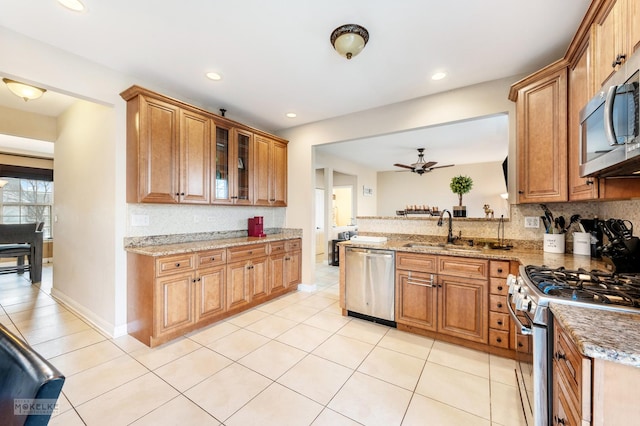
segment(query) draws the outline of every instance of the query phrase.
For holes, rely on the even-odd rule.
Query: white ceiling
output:
[[[562,56],[589,4],[587,0],[538,0],[534,1],[486,0],[435,1],[431,0],[332,0],[316,1],[272,0],[191,0],[187,1],[153,0],[83,0],[88,9],[81,13],[67,11],[54,0],[37,1],[0,0],[0,26],[70,52],[190,99],[213,111],[226,107],[228,118],[240,117],[265,130],[274,131],[491,80],[532,72]],[[345,23],[356,23],[368,28],[370,39],[362,54],[349,61],[337,54],[330,45],[329,37],[333,29]],[[26,103],[16,98],[12,105],[50,115],[57,115],[61,109],[44,104],[54,95],[50,89],[41,100]],[[426,159],[438,148],[428,142],[448,139],[442,135],[416,138],[421,142],[403,141],[403,135],[394,135],[393,141],[405,143],[410,150],[423,146],[428,149]],[[203,75],[210,71],[219,72],[224,78],[216,83]],[[436,71],[447,71],[445,80],[433,81],[429,76]],[[468,144],[469,137],[450,137],[452,150],[456,139]],[[298,114],[294,120],[284,116],[290,110]],[[409,152],[406,159],[398,158],[391,162],[413,161]],[[8,101],[0,90],[0,106]],[[450,133],[458,128],[444,128]]]

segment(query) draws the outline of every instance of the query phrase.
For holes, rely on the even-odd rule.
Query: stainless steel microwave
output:
[[[603,177],[640,175],[640,136],[638,95],[640,84],[640,51],[626,61],[622,68],[613,75],[595,97],[590,100],[580,112],[580,176],[585,177]]]

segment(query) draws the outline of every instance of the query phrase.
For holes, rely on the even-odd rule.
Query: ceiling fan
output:
[[[410,165],[406,165],[397,163],[393,166],[409,169],[410,171],[421,175],[425,173],[430,172],[435,169],[454,166],[452,164],[441,166],[433,167],[438,163],[433,161],[425,162],[424,157],[424,148],[418,148],[418,161]]]

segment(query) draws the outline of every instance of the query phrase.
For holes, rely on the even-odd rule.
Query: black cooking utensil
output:
[[[564,230],[562,231],[566,233],[574,223],[579,223],[581,219],[581,217],[579,214],[575,214],[570,217],[570,220],[568,224],[564,229]]]
[[[565,226],[566,222],[564,217],[562,216],[558,216],[560,217],[556,218],[557,228],[558,228],[560,233],[562,233],[566,232]]]

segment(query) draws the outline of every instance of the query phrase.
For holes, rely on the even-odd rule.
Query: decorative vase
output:
[[[466,211],[466,206],[453,206],[453,216],[456,217],[465,217],[467,216]]]

